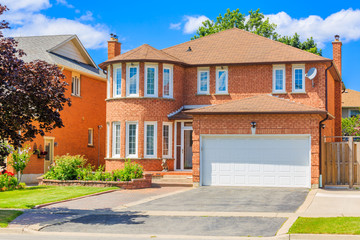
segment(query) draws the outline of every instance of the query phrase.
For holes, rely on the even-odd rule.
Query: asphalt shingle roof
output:
[[[346,92],[342,93],[342,107],[360,107],[360,92],[358,91],[353,90],[349,89],[346,89]]]

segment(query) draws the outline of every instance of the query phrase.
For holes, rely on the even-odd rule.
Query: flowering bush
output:
[[[23,148],[20,148],[12,152],[12,158],[9,162],[9,165],[13,167],[17,173],[17,178],[18,182],[20,182],[23,174],[23,172],[27,165],[30,160],[32,153],[31,149],[29,145],[28,145]]]
[[[7,156],[13,152],[13,147],[9,144],[5,142],[0,142],[0,166],[5,166],[5,160]]]
[[[0,175],[0,191],[4,191],[16,189],[18,185],[18,181],[16,177],[14,177],[14,174],[10,172],[6,172],[6,173]]]

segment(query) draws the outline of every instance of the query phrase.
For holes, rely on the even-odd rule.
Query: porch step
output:
[[[153,183],[162,186],[193,186],[193,183],[192,176],[174,176],[168,177],[171,175],[165,175],[162,177],[153,177],[152,182]]]
[[[165,179],[192,179],[192,175],[163,175],[162,178]]]

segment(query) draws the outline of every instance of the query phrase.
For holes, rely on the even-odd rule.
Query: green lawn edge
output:
[[[339,217],[319,218],[315,218],[299,217],[291,227],[288,232],[290,234],[341,234],[356,235],[360,235],[360,217]]]
[[[0,210],[0,228],[6,228],[11,221],[12,221],[23,213],[22,211],[14,210]]]
[[[0,209],[14,208],[19,209],[29,209],[34,207],[37,205],[55,202],[60,201],[67,200],[79,197],[108,191],[118,189],[120,188],[115,187],[97,187],[75,186],[37,186],[33,187],[28,187],[24,189],[15,190],[11,191],[0,192]]]

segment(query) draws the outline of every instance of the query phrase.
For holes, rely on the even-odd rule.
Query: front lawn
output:
[[[10,210],[0,210],[0,228],[4,228],[7,227],[10,222],[23,213],[22,211]]]
[[[95,193],[102,192],[119,188],[113,187],[102,188],[96,187],[70,186],[66,187],[54,186],[37,186],[35,187],[29,187],[24,189],[2,192],[0,192],[0,208],[18,208],[20,209],[31,208],[37,205],[47,203],[64,200],[70,199],[78,197]]]
[[[360,235],[360,217],[341,217],[319,218],[309,218],[299,217],[289,230],[289,234],[298,233],[323,234],[345,234]]]

